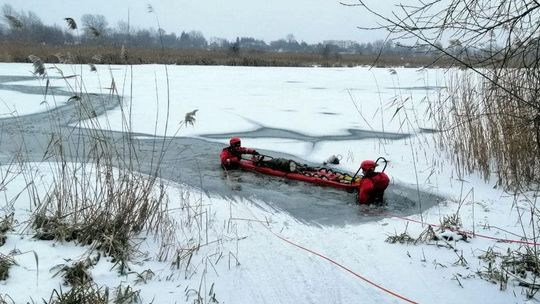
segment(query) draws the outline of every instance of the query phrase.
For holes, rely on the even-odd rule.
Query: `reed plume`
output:
[[[66,22],[69,29],[73,30],[77,29],[77,25],[74,19],[69,17],[63,19],[66,21]]]

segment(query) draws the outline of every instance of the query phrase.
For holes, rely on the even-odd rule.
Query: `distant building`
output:
[[[216,37],[212,37],[210,38],[209,39],[209,46],[212,48],[220,48],[228,46],[229,43],[227,39]]]
[[[344,49],[350,48],[358,44],[356,41],[348,40],[325,40],[324,39],[323,44],[328,45],[334,45]]]

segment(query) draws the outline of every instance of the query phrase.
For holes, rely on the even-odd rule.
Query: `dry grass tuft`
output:
[[[385,241],[386,242],[393,244],[397,243],[404,244],[414,244],[416,243],[416,239],[415,239],[408,234],[407,232],[404,232],[400,234],[396,234],[388,237]]]
[[[72,288],[67,292],[65,294],[62,289],[58,290],[54,289],[48,301],[43,300],[44,304],[109,304],[109,292],[108,288],[101,288],[94,284],[87,284],[85,285],[79,285]]]
[[[32,226],[36,232],[34,236],[36,239],[43,240],[67,240],[69,241],[74,238],[77,230],[76,228],[70,227],[70,224],[65,222],[62,218],[58,217],[49,217],[39,214],[35,214],[32,222]]]
[[[125,286],[119,285],[116,290],[114,303],[117,304],[131,304],[142,303],[142,300],[140,296],[140,290],[135,290],[130,286]]]
[[[59,274],[63,277],[65,285],[74,286],[85,285],[93,282],[92,276],[87,270],[95,265],[96,265],[99,260],[100,256],[99,255],[93,259],[87,258],[83,260],[75,262],[70,265],[61,264],[53,268],[53,270],[58,269],[56,273],[52,276],[55,277]]]
[[[406,231],[400,234],[396,234],[387,238],[386,242],[394,244],[396,243],[405,244],[412,244],[416,245],[422,243],[428,243],[442,241],[449,248],[453,248],[448,243],[448,241],[457,241],[462,240],[467,241],[467,235],[458,231],[461,227],[461,219],[457,213],[448,216],[444,216],[439,227],[435,230],[432,225],[427,225],[424,231],[421,232],[417,238],[414,238],[410,235]]]
[[[71,288],[69,291],[65,292],[61,288],[53,290],[48,301],[43,299],[43,304],[106,304],[110,303],[119,304],[138,304],[143,303],[140,294],[140,290],[135,290],[130,286],[119,285],[116,289],[115,295],[111,297],[109,288],[105,287],[101,287],[94,283],[88,282],[87,284],[77,285]]]
[[[14,219],[14,214],[12,211],[12,213],[5,215],[4,214],[4,218],[0,220],[0,246],[4,246],[7,236],[6,238],[6,233],[12,230],[13,229]]]
[[[216,297],[216,294],[214,288],[214,284],[212,284],[209,291],[207,297],[206,295],[201,293],[202,291],[201,289],[197,290],[193,289],[187,289],[185,292],[187,298],[193,298],[193,303],[196,304],[219,304],[219,302]]]
[[[493,283],[498,284],[501,290],[506,289],[509,279],[513,279],[518,282],[518,285],[524,287],[528,298],[533,298],[540,289],[540,285],[537,280],[540,276],[540,265],[535,248],[527,247],[521,247],[516,250],[509,250],[505,253],[499,253],[491,247],[478,257],[488,265],[477,272],[481,278]]]
[[[9,276],[9,270],[13,265],[17,265],[13,257],[6,255],[0,253],[0,281],[2,281],[6,280]]]
[[[428,225],[426,229],[422,232],[416,240],[416,242],[425,243],[436,240],[438,239],[437,234],[433,228],[432,226]]]
[[[452,231],[459,230],[462,226],[461,218],[460,217],[458,213],[457,213],[452,214],[447,216],[443,216],[442,220],[440,220],[440,224],[439,229],[441,231],[449,230]]]
[[[110,303],[119,304],[138,304],[143,302],[140,296],[140,290],[135,290],[130,286],[125,286],[121,285],[117,287],[114,297],[110,297],[110,292],[108,288],[100,287],[93,283],[88,283],[81,285],[76,285],[67,292],[64,293],[62,289],[57,290],[53,290],[48,301],[43,300],[43,304],[106,304]]]
[[[498,284],[501,291],[506,289],[509,277],[505,272],[503,268],[497,262],[501,255],[492,248],[490,246],[487,251],[478,257],[482,260],[488,265],[481,268],[483,269],[476,271],[481,278],[494,284]]]

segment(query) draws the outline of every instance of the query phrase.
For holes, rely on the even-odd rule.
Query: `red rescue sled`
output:
[[[245,170],[262,173],[264,174],[312,183],[322,186],[328,186],[349,191],[357,190],[360,184],[361,178],[356,174],[352,176],[350,174],[325,167],[313,167],[298,163],[292,160],[271,157],[266,155],[261,155],[246,159],[240,160],[240,167]]]

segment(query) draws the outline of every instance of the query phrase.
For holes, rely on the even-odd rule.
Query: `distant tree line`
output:
[[[65,25],[45,25],[33,11],[15,11],[11,5],[4,5],[1,9],[3,22],[0,23],[0,41],[11,42],[37,43],[51,46],[74,45],[78,44],[91,46],[124,45],[128,47],[153,48],[187,49],[226,50],[236,54],[241,51],[254,52],[266,52],[309,53],[319,54],[326,58],[338,57],[343,54],[374,55],[417,56],[436,55],[435,48],[403,46],[390,40],[381,40],[365,43],[359,43],[352,41],[328,41],[312,44],[297,41],[292,33],[281,39],[268,42],[250,37],[239,37],[232,41],[222,38],[214,38],[206,39],[201,31],[182,31],[180,35],[160,29],[151,29],[132,28],[126,21],[120,21],[115,26],[111,26],[103,15],[95,14],[86,14],[82,16],[80,21],[65,17]]]

